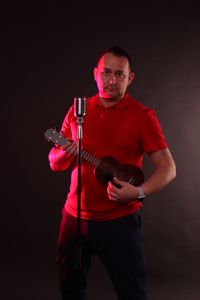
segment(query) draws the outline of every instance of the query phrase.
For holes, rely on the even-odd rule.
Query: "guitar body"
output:
[[[120,180],[122,180],[130,183],[135,186],[137,186],[141,185],[144,181],[144,174],[142,170],[139,167],[128,164],[120,164],[117,160],[110,156],[106,156],[106,157],[101,158],[101,164],[95,168],[95,177],[101,182],[105,184],[106,184],[114,178],[112,177],[116,177]]]

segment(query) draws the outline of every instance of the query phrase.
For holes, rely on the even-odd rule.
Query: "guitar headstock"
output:
[[[68,142],[66,138],[54,128],[49,128],[51,129],[46,130],[45,134],[44,134],[46,139],[50,142],[52,142],[57,145],[62,146],[64,145]]]

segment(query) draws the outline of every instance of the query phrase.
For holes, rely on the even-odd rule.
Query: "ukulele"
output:
[[[139,167],[128,164],[120,164],[116,159],[111,156],[106,156],[102,158],[97,158],[85,150],[81,150],[81,158],[83,159],[95,167],[94,173],[96,178],[102,183],[106,184],[114,178],[112,177],[117,177],[118,179],[129,183],[132,185],[137,186],[141,185],[144,181],[144,173]],[[44,133],[46,140],[50,141],[59,146],[62,146],[71,141],[67,139],[60,133],[58,132],[54,128],[50,128]]]

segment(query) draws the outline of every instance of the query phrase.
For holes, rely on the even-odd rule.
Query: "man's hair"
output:
[[[121,57],[126,57],[129,63],[130,71],[134,71],[133,70],[132,60],[131,57],[128,52],[127,52],[123,49],[117,46],[113,46],[113,47],[108,48],[103,51],[99,56],[97,60],[97,67],[98,65],[100,60],[104,55],[108,53],[112,53],[114,56]]]

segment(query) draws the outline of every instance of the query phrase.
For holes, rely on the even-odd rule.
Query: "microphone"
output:
[[[79,120],[79,118],[83,118],[85,116],[86,112],[86,97],[75,97],[74,100],[74,114]]]

